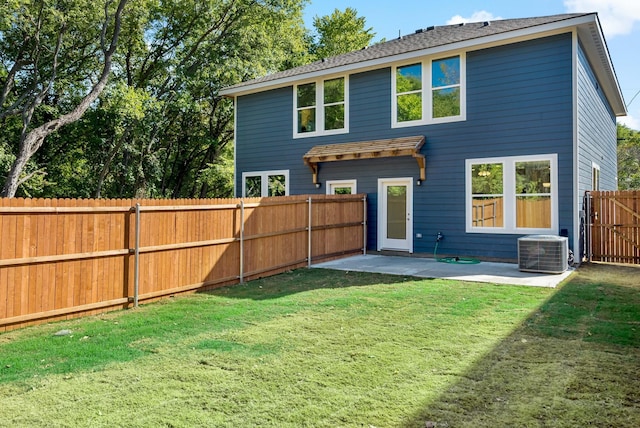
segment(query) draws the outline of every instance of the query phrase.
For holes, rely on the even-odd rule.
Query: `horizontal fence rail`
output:
[[[640,191],[590,191],[585,196],[585,210],[589,220],[589,225],[587,237],[587,244],[588,260],[593,261],[628,264],[640,264]]]
[[[204,290],[275,274],[321,261],[366,251],[366,195],[301,195],[287,197],[202,200],[134,200],[0,199],[0,331],[51,320],[70,318],[134,306],[138,303],[181,293]]]

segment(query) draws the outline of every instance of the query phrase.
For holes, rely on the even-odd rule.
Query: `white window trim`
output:
[[[242,172],[242,197],[246,197],[246,178],[251,177],[261,177],[261,197],[268,197],[268,180],[269,176],[279,175],[283,175],[285,178],[285,196],[289,196],[289,190],[290,186],[289,179],[289,170],[271,170],[267,171],[260,171]]]
[[[590,190],[599,191],[600,189],[600,166],[594,162],[592,162],[591,177],[591,185],[592,189]],[[595,176],[596,170],[597,172],[597,182]],[[593,185],[596,184],[596,186]]]
[[[466,200],[465,221],[467,233],[510,234],[558,234],[559,227],[558,214],[558,179],[557,154],[545,154],[541,155],[520,156],[485,158],[467,159],[465,167],[465,196]],[[529,162],[531,161],[549,161],[551,168],[550,178],[551,182],[551,228],[519,228],[516,225],[515,162]],[[472,164],[503,163],[504,227],[479,227],[473,226],[472,211],[472,179],[471,174]]]
[[[328,135],[344,134],[349,132],[349,75],[338,75],[336,76],[324,77],[320,79],[306,81],[293,85],[293,138],[303,138]],[[340,103],[334,103],[324,104],[324,82],[330,80],[338,79],[343,77],[345,86],[344,88],[345,94],[344,105],[345,115],[344,119],[345,125],[343,129],[327,130],[324,129],[324,119],[325,121],[324,111],[326,106],[335,105]],[[311,83],[316,83],[316,102],[315,106],[316,112],[316,130],[313,132],[298,133],[298,126],[297,87]]]
[[[426,58],[420,61],[414,60],[400,63],[392,67],[391,80],[392,101],[391,120],[392,128],[398,128],[443,123],[466,121],[466,52],[461,52],[449,55]],[[460,115],[440,118],[432,118],[432,99],[433,95],[432,78],[432,62],[443,59],[455,57],[460,56]],[[422,89],[419,91],[411,91],[416,93],[420,92],[422,95],[422,120],[399,122],[397,120],[397,95],[396,76],[398,68],[413,64],[422,64]],[[448,87],[444,86],[437,89],[443,89]]]
[[[326,181],[326,194],[328,195],[335,194],[333,190],[337,187],[350,187],[353,195],[357,193],[357,182],[356,178],[351,180],[332,180]]]

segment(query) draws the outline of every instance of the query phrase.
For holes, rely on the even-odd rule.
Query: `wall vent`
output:
[[[568,238],[554,235],[529,235],[518,239],[518,256],[519,270],[522,271],[546,273],[560,273],[565,272],[568,268]]]

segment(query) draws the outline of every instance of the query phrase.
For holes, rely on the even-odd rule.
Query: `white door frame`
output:
[[[391,250],[406,251],[413,254],[413,178],[409,177],[402,178],[378,178],[378,199],[377,250]],[[406,240],[390,239],[386,238],[387,232],[386,188],[390,186],[404,185],[407,189],[406,198]]]

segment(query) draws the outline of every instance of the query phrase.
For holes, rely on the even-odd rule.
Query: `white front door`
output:
[[[378,250],[396,250],[413,252],[413,216],[412,209],[413,205],[412,196],[413,182],[412,178],[397,178],[393,179],[378,179]]]

